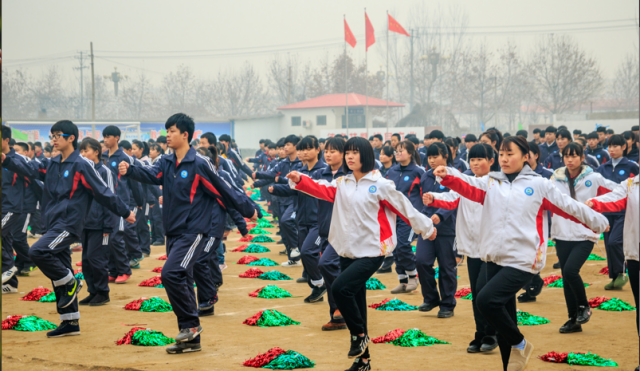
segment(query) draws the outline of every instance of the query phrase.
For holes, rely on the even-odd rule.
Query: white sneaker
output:
[[[17,293],[18,292],[17,288],[14,287],[8,284],[4,284],[6,285],[2,285],[2,292],[3,296],[5,294]]]
[[[296,248],[292,249],[290,256],[293,258],[296,258],[300,256],[300,252],[299,248]]]
[[[4,284],[9,280],[16,274],[18,270],[15,266],[10,269],[2,273],[2,284]]]
[[[225,270],[228,266],[225,264],[220,264],[219,267],[221,271]]]
[[[281,266],[286,267],[297,267],[302,266],[302,265],[301,261],[293,261],[289,260],[289,261],[282,263]]]

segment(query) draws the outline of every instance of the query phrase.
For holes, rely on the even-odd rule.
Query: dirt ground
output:
[[[346,356],[349,344],[347,330],[322,332],[321,327],[329,318],[327,301],[306,305],[302,299],[309,294],[309,286],[291,281],[278,281],[277,285],[289,291],[295,298],[263,300],[247,294],[271,282],[237,277],[249,267],[235,264],[245,254],[229,252],[241,244],[239,234],[233,232],[227,245],[227,269],[223,272],[224,278],[214,316],[203,318],[202,352],[182,355],[168,355],[162,347],[115,346],[115,341],[120,338],[134,325],[160,331],[172,338],[178,331],[174,313],[146,313],[123,310],[124,305],[141,297],[159,296],[168,301],[164,289],[139,287],[138,283],[157,274],[150,271],[164,264],[158,257],[166,253],[164,247],[152,247],[151,257],[144,260],[125,285],[111,284],[111,303],[100,307],[81,307],[81,336],[47,339],[44,332],[2,331],[2,369],[8,370],[243,370],[242,362],[276,346],[297,351],[315,361],[317,370],[345,370],[352,363]],[[436,319],[437,309],[430,312],[385,312],[368,309],[370,337],[378,337],[395,328],[418,328],[429,335],[452,343],[426,347],[404,348],[386,344],[371,344],[372,364],[374,370],[420,370],[432,367],[448,370],[500,370],[499,350],[484,354],[467,354],[466,349],[475,332],[470,300],[458,300],[454,318]],[[584,332],[576,334],[561,334],[557,331],[567,318],[562,288],[544,288],[536,303],[519,304],[519,309],[548,318],[551,324],[520,328],[535,348],[527,370],[567,370],[579,368],[563,364],[550,364],[534,358],[550,351],[565,352],[591,352],[618,362],[620,370],[633,370],[638,364],[638,337],[635,325],[635,312],[608,312],[595,310],[590,322],[583,326]],[[20,277],[19,294],[2,295],[2,316],[17,315],[34,315],[56,323],[60,322],[53,303],[21,301],[21,297],[37,286],[51,287],[50,283],[38,269],[29,277]],[[621,291],[606,293],[603,287],[609,279],[596,274],[606,265],[606,261],[588,261],[582,270],[583,279],[592,285],[587,288],[588,298],[606,295],[634,303],[629,285]],[[302,324],[279,328],[262,328],[243,325],[242,321],[263,309],[277,309]],[[368,302],[373,303],[395,297],[390,292],[397,282],[395,274],[376,275],[388,288],[382,291],[368,291]],[[277,254],[284,246],[266,242],[271,253],[253,255],[284,262],[283,256]],[[302,268],[258,267],[263,271],[276,269],[295,278],[301,277]],[[397,296],[411,305],[419,305],[423,300],[419,292]],[[458,288],[469,287],[466,263],[459,268]],[[557,259],[552,251],[542,275],[561,274],[551,266]],[[601,241],[593,252],[604,257],[604,248]],[[81,259],[81,253],[73,253],[74,264]],[[83,298],[88,294],[85,288],[79,297]]]

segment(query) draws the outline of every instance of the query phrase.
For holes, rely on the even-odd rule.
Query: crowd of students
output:
[[[366,282],[373,274],[391,273],[394,263],[399,285],[390,291],[400,295],[420,289],[423,301],[418,310],[425,312],[438,308],[437,318],[453,318],[456,306],[457,268],[466,258],[476,327],[468,353],[490,352],[499,346],[505,370],[523,370],[534,348],[517,328],[516,302],[535,301],[543,286],[539,273],[546,264],[547,240],[555,240],[569,319],[560,329],[561,333],[580,332],[592,315],[579,271],[603,232],[611,281],[604,288],[619,291],[629,280],[624,270],[628,267],[636,308],[638,304],[638,126],[618,136],[602,127],[587,135],[561,127],[533,131],[534,139],[528,143],[526,130],[511,135],[492,128],[477,136],[468,133],[461,141],[434,129],[421,141],[414,135],[393,134],[387,142],[380,134],[368,138],[335,136],[327,139],[289,135],[274,142],[264,139],[254,157],[243,160],[231,136],[206,133],[194,139],[195,124],[189,116],[177,113],[166,121],[167,135],[150,142],[120,140],[121,132],[115,125],[104,128],[101,142],[88,137],[78,143],[78,128],[66,119],[51,127],[51,147],[12,142],[10,128],[2,126],[3,162],[2,262],[3,294],[17,292],[18,275],[28,275],[36,266],[52,281],[62,324],[48,334],[49,338],[80,334],[78,305],[100,306],[109,302],[109,282],[124,284],[150,251],[150,245],[166,245],[168,259],[162,270],[162,281],[178,321],[179,333],[167,353],[186,353],[200,350],[200,317],[214,314],[218,288],[223,281],[225,238],[236,226],[244,237],[248,234],[245,218],[255,220],[262,216],[259,207],[244,193],[248,185],[258,188],[277,222],[286,258],[283,267],[304,267],[298,282],[308,283],[310,291],[304,303],[329,302],[328,322],[320,327],[324,331],[348,329],[352,340],[347,357],[356,359],[349,370],[371,369],[367,323]],[[79,301],[83,282],[72,277],[70,245],[82,242],[82,264],[89,295]],[[39,239],[30,248],[26,242],[28,224]]]

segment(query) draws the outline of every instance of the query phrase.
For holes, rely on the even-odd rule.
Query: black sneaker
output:
[[[481,341],[474,339],[469,345],[466,351],[468,352],[466,353],[479,353],[481,350],[481,345],[482,345]]]
[[[384,271],[389,270],[392,268],[394,261],[395,261],[393,256],[386,256],[384,259],[382,264],[380,268],[379,267],[379,271]]]
[[[454,316],[454,311],[452,310],[440,309],[437,315],[437,318],[450,318]]]
[[[312,291],[311,295],[304,299],[305,304],[306,303],[312,303],[324,301],[324,295],[326,294],[327,290],[325,285],[324,285],[320,287],[315,286],[312,290]]]
[[[536,302],[537,300],[535,296],[531,296],[528,292],[524,292],[517,297],[517,299],[519,303]]]
[[[351,345],[350,350],[348,354],[348,358],[355,358],[363,354],[367,348],[370,338],[365,334],[364,336],[357,336],[351,335]]]
[[[68,321],[64,321],[55,329],[51,331],[47,332],[47,337],[50,338],[56,337],[73,336],[80,335],[79,320],[70,320]]]
[[[83,286],[83,281],[73,278],[70,282],[60,287],[61,297],[57,304],[57,308],[61,309],[65,308],[72,304],[72,302],[76,299],[78,294],[81,290]]]
[[[296,279],[296,283],[306,283],[308,282],[307,278],[303,277],[300,277]]]
[[[170,354],[179,354],[193,352],[201,351],[202,350],[201,345],[200,343],[189,343],[184,342],[180,343],[176,343],[166,348],[166,352]]]
[[[533,278],[527,290],[530,296],[534,297],[534,298],[541,293],[542,289],[544,286],[544,282],[540,276],[541,275],[537,274]]]
[[[480,350],[482,352],[486,352],[491,351],[497,348],[498,346],[497,337],[495,336],[484,336],[481,341],[482,343]]]
[[[575,323],[579,325],[585,324],[589,322],[592,312],[591,313],[591,308],[588,306],[579,306]]]
[[[165,242],[163,241],[156,240],[158,241],[154,241],[151,245],[152,246],[161,246],[165,245]]]
[[[91,301],[96,295],[95,294],[91,294],[85,298],[77,303],[80,305],[89,305],[89,304]]]
[[[576,323],[574,318],[572,318],[564,324],[559,330],[560,333],[569,333],[582,332],[582,328],[581,325]]]
[[[213,307],[204,310],[198,309],[198,317],[211,316],[215,315],[214,314],[214,307]]]
[[[383,269],[381,268],[376,271],[377,274],[391,273],[392,272],[392,268],[390,266],[389,268]]]
[[[371,370],[371,364],[370,366],[371,360],[369,359],[368,363],[364,363],[361,358],[362,357],[357,357],[351,367],[344,371],[367,371]]]
[[[104,305],[109,302],[110,302],[109,294],[107,293],[101,294],[103,293],[98,293],[89,304],[89,306],[99,306]]]
[[[175,338],[176,343],[186,343],[191,341],[197,337],[203,330],[202,326],[196,326],[198,327],[181,329],[179,333]]]
[[[283,240],[282,239],[278,241],[277,240],[277,244],[284,244]]]
[[[218,302],[218,297],[217,295],[212,299],[207,301],[200,304],[199,305],[199,310],[207,310],[212,309],[217,302]]]
[[[561,266],[559,261],[557,262],[554,264],[553,263],[553,268],[556,269],[561,269]]]
[[[287,250],[285,249],[281,251],[278,253],[281,255],[287,255]]]
[[[419,306],[419,311],[426,312],[428,312],[439,306],[440,303],[424,303]]]

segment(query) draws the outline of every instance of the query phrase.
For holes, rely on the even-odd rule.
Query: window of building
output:
[[[316,121],[318,126],[326,126],[326,115],[318,115]]]
[[[291,125],[294,126],[301,126],[301,117],[299,116],[292,116],[291,119]]]

